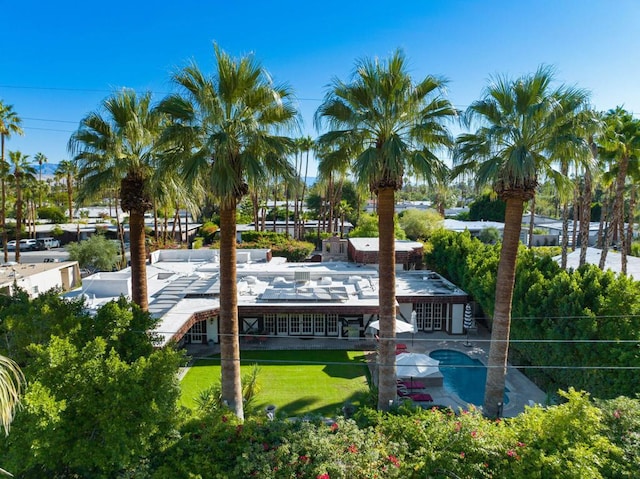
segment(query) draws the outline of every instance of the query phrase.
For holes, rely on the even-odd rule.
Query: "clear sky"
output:
[[[23,120],[24,137],[12,136],[5,147],[32,156],[42,151],[53,164],[69,157],[66,147],[69,136],[84,115],[99,108],[100,101],[120,87],[152,91],[157,101],[172,89],[169,73],[194,59],[204,71],[213,72],[213,41],[234,57],[252,52],[277,81],[291,84],[298,98],[304,124],[304,133],[314,137],[313,116],[332,78],[348,79],[356,60],[365,57],[387,57],[397,48],[404,50],[415,79],[430,73],[449,78],[448,97],[460,109],[479,98],[491,75],[517,76],[535,71],[540,64],[554,65],[558,81],[590,90],[593,105],[602,111],[621,105],[638,115],[640,111],[640,0],[466,0],[344,1],[326,0],[321,2],[249,0],[112,1],[102,2],[64,0],[57,2],[25,0],[1,3],[0,11],[0,99],[11,105]]]

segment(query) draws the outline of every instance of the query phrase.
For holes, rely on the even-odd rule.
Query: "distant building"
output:
[[[51,262],[24,264],[11,262],[3,264],[0,268],[0,294],[11,295],[15,293],[17,288],[24,290],[31,298],[50,290],[56,288],[62,291],[68,291],[81,285],[81,279],[79,267],[77,261],[66,261],[64,262]]]

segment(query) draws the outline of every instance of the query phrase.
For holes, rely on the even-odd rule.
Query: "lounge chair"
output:
[[[397,391],[398,395],[402,398],[409,398],[416,402],[433,402],[433,399],[431,395],[427,393],[410,393],[406,387],[402,386],[398,386]]]
[[[422,389],[426,388],[426,384],[424,382],[416,380],[410,379],[412,380],[404,380],[398,379],[397,381],[398,385],[402,385],[408,389]]]

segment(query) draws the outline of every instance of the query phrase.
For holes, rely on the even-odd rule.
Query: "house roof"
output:
[[[349,238],[349,241],[357,251],[371,251],[375,252],[379,251],[379,238],[375,237],[370,237],[368,238]],[[402,251],[410,252],[416,249],[423,248],[423,244],[417,241],[405,240],[395,240],[395,252]]]
[[[377,268],[348,262],[288,263],[282,258],[267,259],[269,250],[238,250],[237,278],[238,306],[250,311],[271,312],[291,311],[298,312],[313,309],[336,312],[341,310],[376,312],[379,304],[378,294],[379,280]],[[152,253],[151,264],[147,266],[149,312],[161,319],[155,331],[165,344],[190,321],[194,314],[219,309],[219,250],[201,249],[197,250],[165,250]],[[130,296],[130,268],[115,273],[101,273],[85,278],[82,287],[67,296],[83,296],[89,309],[95,309],[122,294]],[[429,271],[397,272],[396,296],[458,296],[466,298],[466,294],[437,274]],[[414,245],[423,246],[416,242],[408,242]]]
[[[490,221],[464,221],[452,219],[444,219],[444,228],[448,230],[457,232],[461,232],[468,230],[472,233],[478,233],[483,230],[487,228],[492,227],[496,228],[501,231],[504,230],[504,223],[500,222]]]
[[[617,274],[621,273],[622,268],[621,255],[618,251],[609,250],[605,262],[605,270],[610,270]],[[640,280],[640,258],[629,255],[627,255],[627,275],[634,278],[636,280]],[[589,247],[586,253],[586,263],[598,266],[600,261],[602,250],[597,248]],[[579,268],[580,251],[580,247],[567,255],[567,267],[575,269]],[[561,256],[557,256],[552,259],[559,263],[561,262]]]

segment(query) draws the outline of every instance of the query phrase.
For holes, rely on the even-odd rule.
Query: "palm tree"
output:
[[[296,140],[297,147],[301,153],[303,152],[306,154],[304,176],[300,175],[302,183],[302,190],[300,198],[299,212],[301,216],[304,210],[305,198],[307,183],[309,160],[309,153],[315,148],[315,141],[309,136],[303,137]],[[303,239],[304,235],[304,224],[300,224],[300,220],[297,221],[299,227],[297,239]],[[302,160],[300,163],[300,174],[302,171]]]
[[[7,246],[8,238],[6,226],[6,176],[8,173],[8,166],[5,159],[5,138],[9,138],[13,134],[23,135],[23,131],[20,126],[21,120],[15,112],[12,105],[4,104],[0,99],[0,188],[1,192],[0,205],[0,221],[2,229],[2,239],[4,255],[4,262],[8,262],[8,250]]]
[[[214,45],[216,69],[213,77],[205,76],[194,62],[172,76],[174,82],[184,90],[184,96],[171,95],[162,102],[160,109],[169,114],[174,123],[167,131],[165,137],[173,144],[183,146],[176,149],[174,159],[181,161],[183,174],[187,182],[203,177],[220,203],[220,307],[222,398],[239,419],[244,417],[239,358],[239,334],[236,275],[236,209],[241,200],[248,192],[248,184],[258,181],[266,184],[270,174],[276,173],[287,181],[295,176],[287,158],[294,145],[291,139],[276,134],[280,131],[297,126],[297,113],[292,104],[292,92],[288,86],[273,84],[267,72],[250,56],[234,59]]]
[[[67,199],[67,205],[69,216],[69,222],[73,223],[73,200],[74,186],[78,173],[78,167],[73,161],[67,160],[62,160],[58,165],[54,175],[57,180],[64,179],[66,187]]]
[[[621,272],[626,275],[626,261],[627,247],[624,226],[624,200],[625,186],[630,160],[637,161],[640,154],[640,120],[635,119],[632,115],[620,107],[606,113],[605,118],[606,129],[601,137],[601,143],[603,154],[614,160],[615,180],[615,193],[611,216],[611,227],[608,228],[600,259],[599,268],[604,270],[608,249],[612,241],[616,231],[621,245],[620,249],[622,265]]]
[[[34,158],[38,163],[39,167],[38,174],[38,178],[39,182],[42,182],[42,165],[46,163],[47,163],[48,159],[43,153],[39,152],[34,156]],[[39,199],[39,207],[43,206],[42,205],[42,196],[40,196]]]
[[[479,122],[476,132],[461,134],[458,139],[454,159],[458,173],[467,170],[475,171],[478,185],[491,184],[495,191],[506,203],[505,225],[496,281],[495,302],[485,395],[483,409],[486,416],[495,417],[500,413],[500,405],[503,401],[511,319],[511,309],[517,256],[524,204],[534,197],[540,174],[545,173],[560,188],[570,185],[553,167],[553,153],[561,147],[589,147],[583,139],[559,128],[585,104],[588,95],[583,90],[561,86],[552,90],[553,70],[547,67],[540,67],[535,73],[513,80],[498,76],[487,88],[482,99],[470,105],[465,115],[467,122]]]
[[[9,358],[0,355],[0,424],[4,430],[6,435],[8,435],[11,423],[17,406],[18,406],[22,385],[25,380],[22,372],[17,364]]]
[[[115,185],[119,185],[121,208],[129,214],[132,291],[132,300],[144,311],[148,311],[144,214],[153,207],[150,183],[157,155],[157,139],[161,131],[163,116],[151,106],[151,93],[138,96],[133,90],[124,90],[109,97],[102,102],[103,112],[92,112],[82,119],[78,130],[72,134],[68,146],[79,166],[79,175],[82,179],[79,190],[79,201]]]
[[[10,179],[14,185],[16,196],[16,227],[15,238],[16,242],[15,251],[15,261],[20,262],[20,244],[23,214],[23,203],[22,192],[28,182],[35,179],[35,170],[28,160],[29,156],[25,155],[18,151],[9,151],[10,169]]]
[[[445,167],[433,150],[453,145],[453,141],[443,121],[454,117],[456,113],[450,102],[441,95],[446,80],[429,75],[417,83],[413,82],[407,70],[407,63],[403,53],[397,51],[386,61],[366,59],[358,61],[351,81],[346,83],[335,78],[315,115],[316,127],[328,126],[329,130],[318,139],[319,146],[336,147],[337,155],[345,161],[354,158],[352,168],[361,183],[365,183],[378,199],[380,288],[379,292],[380,344],[378,355],[378,409],[387,410],[396,397],[395,364],[395,245],[394,232],[395,192],[401,188],[405,174],[422,174],[428,182]]]

